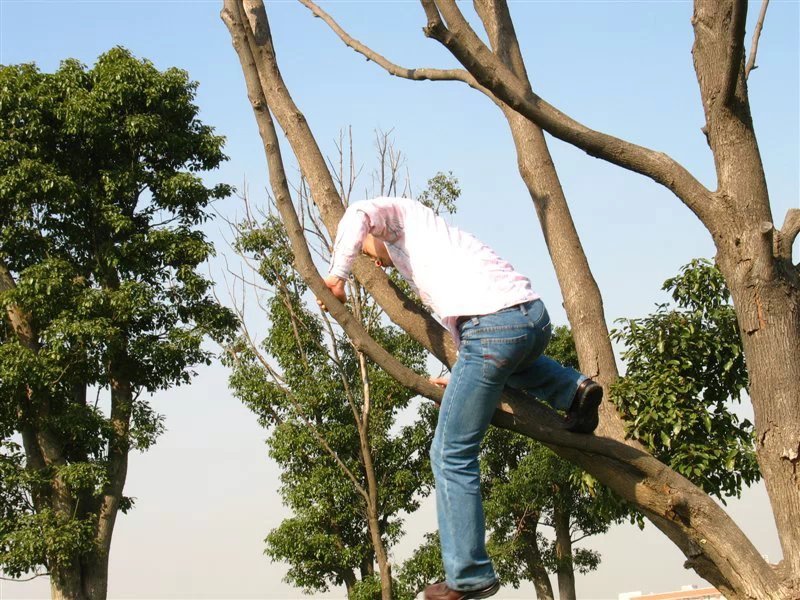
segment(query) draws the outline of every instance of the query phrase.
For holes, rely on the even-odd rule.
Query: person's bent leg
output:
[[[523,390],[548,403],[557,410],[569,410],[579,386],[587,377],[574,369],[563,365],[543,354],[551,338],[552,327],[549,315],[544,304],[540,299],[530,304],[526,314],[528,322],[534,333],[536,342],[531,347],[531,351],[521,362],[508,379],[507,386]]]
[[[571,367],[567,367],[546,356],[540,356],[528,366],[510,376],[508,380],[509,387],[523,390],[548,403],[557,410],[569,410],[579,386],[587,377]]]

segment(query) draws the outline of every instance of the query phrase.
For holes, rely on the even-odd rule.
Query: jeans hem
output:
[[[474,584],[468,587],[458,586],[450,581],[446,579],[445,583],[449,589],[460,592],[470,592],[483,589],[489,587],[498,581],[497,577],[493,575],[493,577],[483,582],[478,584]]]

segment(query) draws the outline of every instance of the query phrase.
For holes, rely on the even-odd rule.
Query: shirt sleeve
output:
[[[402,234],[405,212],[401,199],[385,198],[377,198],[373,200],[360,201],[349,206],[339,224],[330,267],[329,274],[344,279],[349,276],[353,262],[361,252],[362,243],[367,234],[371,234],[377,238],[389,242],[396,242]]]

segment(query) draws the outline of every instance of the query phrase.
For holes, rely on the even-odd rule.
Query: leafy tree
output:
[[[266,536],[266,553],[273,559],[290,563],[287,580],[308,593],[326,591],[332,585],[344,585],[351,600],[374,598],[413,598],[417,591],[393,579],[387,552],[403,536],[402,514],[412,514],[433,486],[428,452],[436,417],[435,407],[427,403],[409,424],[404,414],[415,394],[369,360],[329,321],[328,315],[309,308],[308,288],[294,267],[289,237],[280,219],[270,213],[256,218],[249,209],[250,218],[236,225],[236,251],[255,267],[268,292],[262,306],[271,327],[263,340],[255,341],[245,327],[239,340],[231,346],[227,362],[232,368],[230,383],[235,394],[257,415],[260,423],[270,433],[267,442],[270,456],[282,469],[280,494],[294,514]],[[386,323],[382,311],[360,286],[351,283],[348,296],[353,314],[394,357],[420,373],[425,373],[425,350],[405,333]],[[452,205],[459,192],[453,175],[438,174],[428,183],[427,196],[435,206]],[[302,184],[297,187],[306,223],[305,228],[320,254],[326,258],[331,244],[321,231]],[[340,175],[338,180],[343,197],[350,197],[356,179]],[[391,143],[386,135],[378,135],[378,157],[399,155],[383,145]],[[397,183],[396,162],[391,163],[388,176],[379,165],[379,180]],[[240,309],[243,324],[253,314]],[[395,187],[377,193],[396,193]]]
[[[642,319],[620,319],[621,328],[612,333],[614,339],[624,344],[623,358],[628,372],[614,385],[612,399],[626,419],[629,434],[646,445],[654,455],[706,491],[724,501],[725,496],[739,496],[743,485],[749,485],[761,478],[754,451],[753,426],[747,419],[741,420],[728,407],[729,400],[738,400],[749,382],[734,310],[730,303],[730,294],[718,269],[710,261],[699,259],[683,267],[679,275],[666,281],[662,289],[670,292],[676,306],[659,305],[656,312]]]
[[[32,572],[49,574],[54,598],[101,599],[106,597],[109,550],[117,512],[130,510],[134,500],[123,495],[130,450],[147,450],[163,430],[163,418],[154,411],[144,394],[190,382],[194,365],[208,362],[211,354],[202,344],[207,334],[221,341],[234,327],[233,313],[217,305],[209,293],[210,283],[196,269],[213,251],[197,226],[208,218],[208,203],[231,193],[228,185],[205,186],[198,173],[217,167],[226,158],[222,151],[223,139],[198,120],[194,98],[197,85],[178,69],[159,70],[120,47],[103,54],[91,69],[74,60],[65,60],[54,74],[42,73],[33,65],[0,66],[0,304],[3,310],[0,335],[0,567],[13,577]]]
[[[351,598],[364,597],[365,586],[374,589],[375,562],[391,576],[385,551],[402,536],[401,512],[413,513],[432,485],[427,453],[435,413],[432,406],[423,406],[423,417],[409,425],[397,426],[397,415],[408,407],[414,393],[399,385],[391,377],[367,361],[323,317],[313,313],[305,303],[306,286],[292,270],[290,252],[281,222],[271,217],[241,235],[237,242],[241,251],[262,257],[259,272],[275,292],[264,304],[271,328],[259,348],[244,338],[231,349],[231,385],[235,393],[257,416],[268,432],[269,455],[282,468],[280,495],[294,514],[266,536],[267,555],[290,564],[287,580],[308,592],[325,591],[332,585],[345,585]],[[404,334],[381,323],[375,307],[352,288],[351,299],[373,335],[405,363],[420,371],[424,370],[424,352]],[[379,598],[381,580],[376,579]],[[391,584],[385,592],[391,597]]]

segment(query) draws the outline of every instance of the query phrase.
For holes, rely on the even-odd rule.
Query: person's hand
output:
[[[449,381],[449,376],[445,377],[433,377],[429,379],[430,382],[440,387],[444,388],[448,385]]]
[[[347,300],[345,288],[345,280],[333,275],[329,275],[323,279],[324,283],[336,298],[344,304]],[[327,311],[328,309],[320,299],[317,299],[317,303],[323,311]]]

